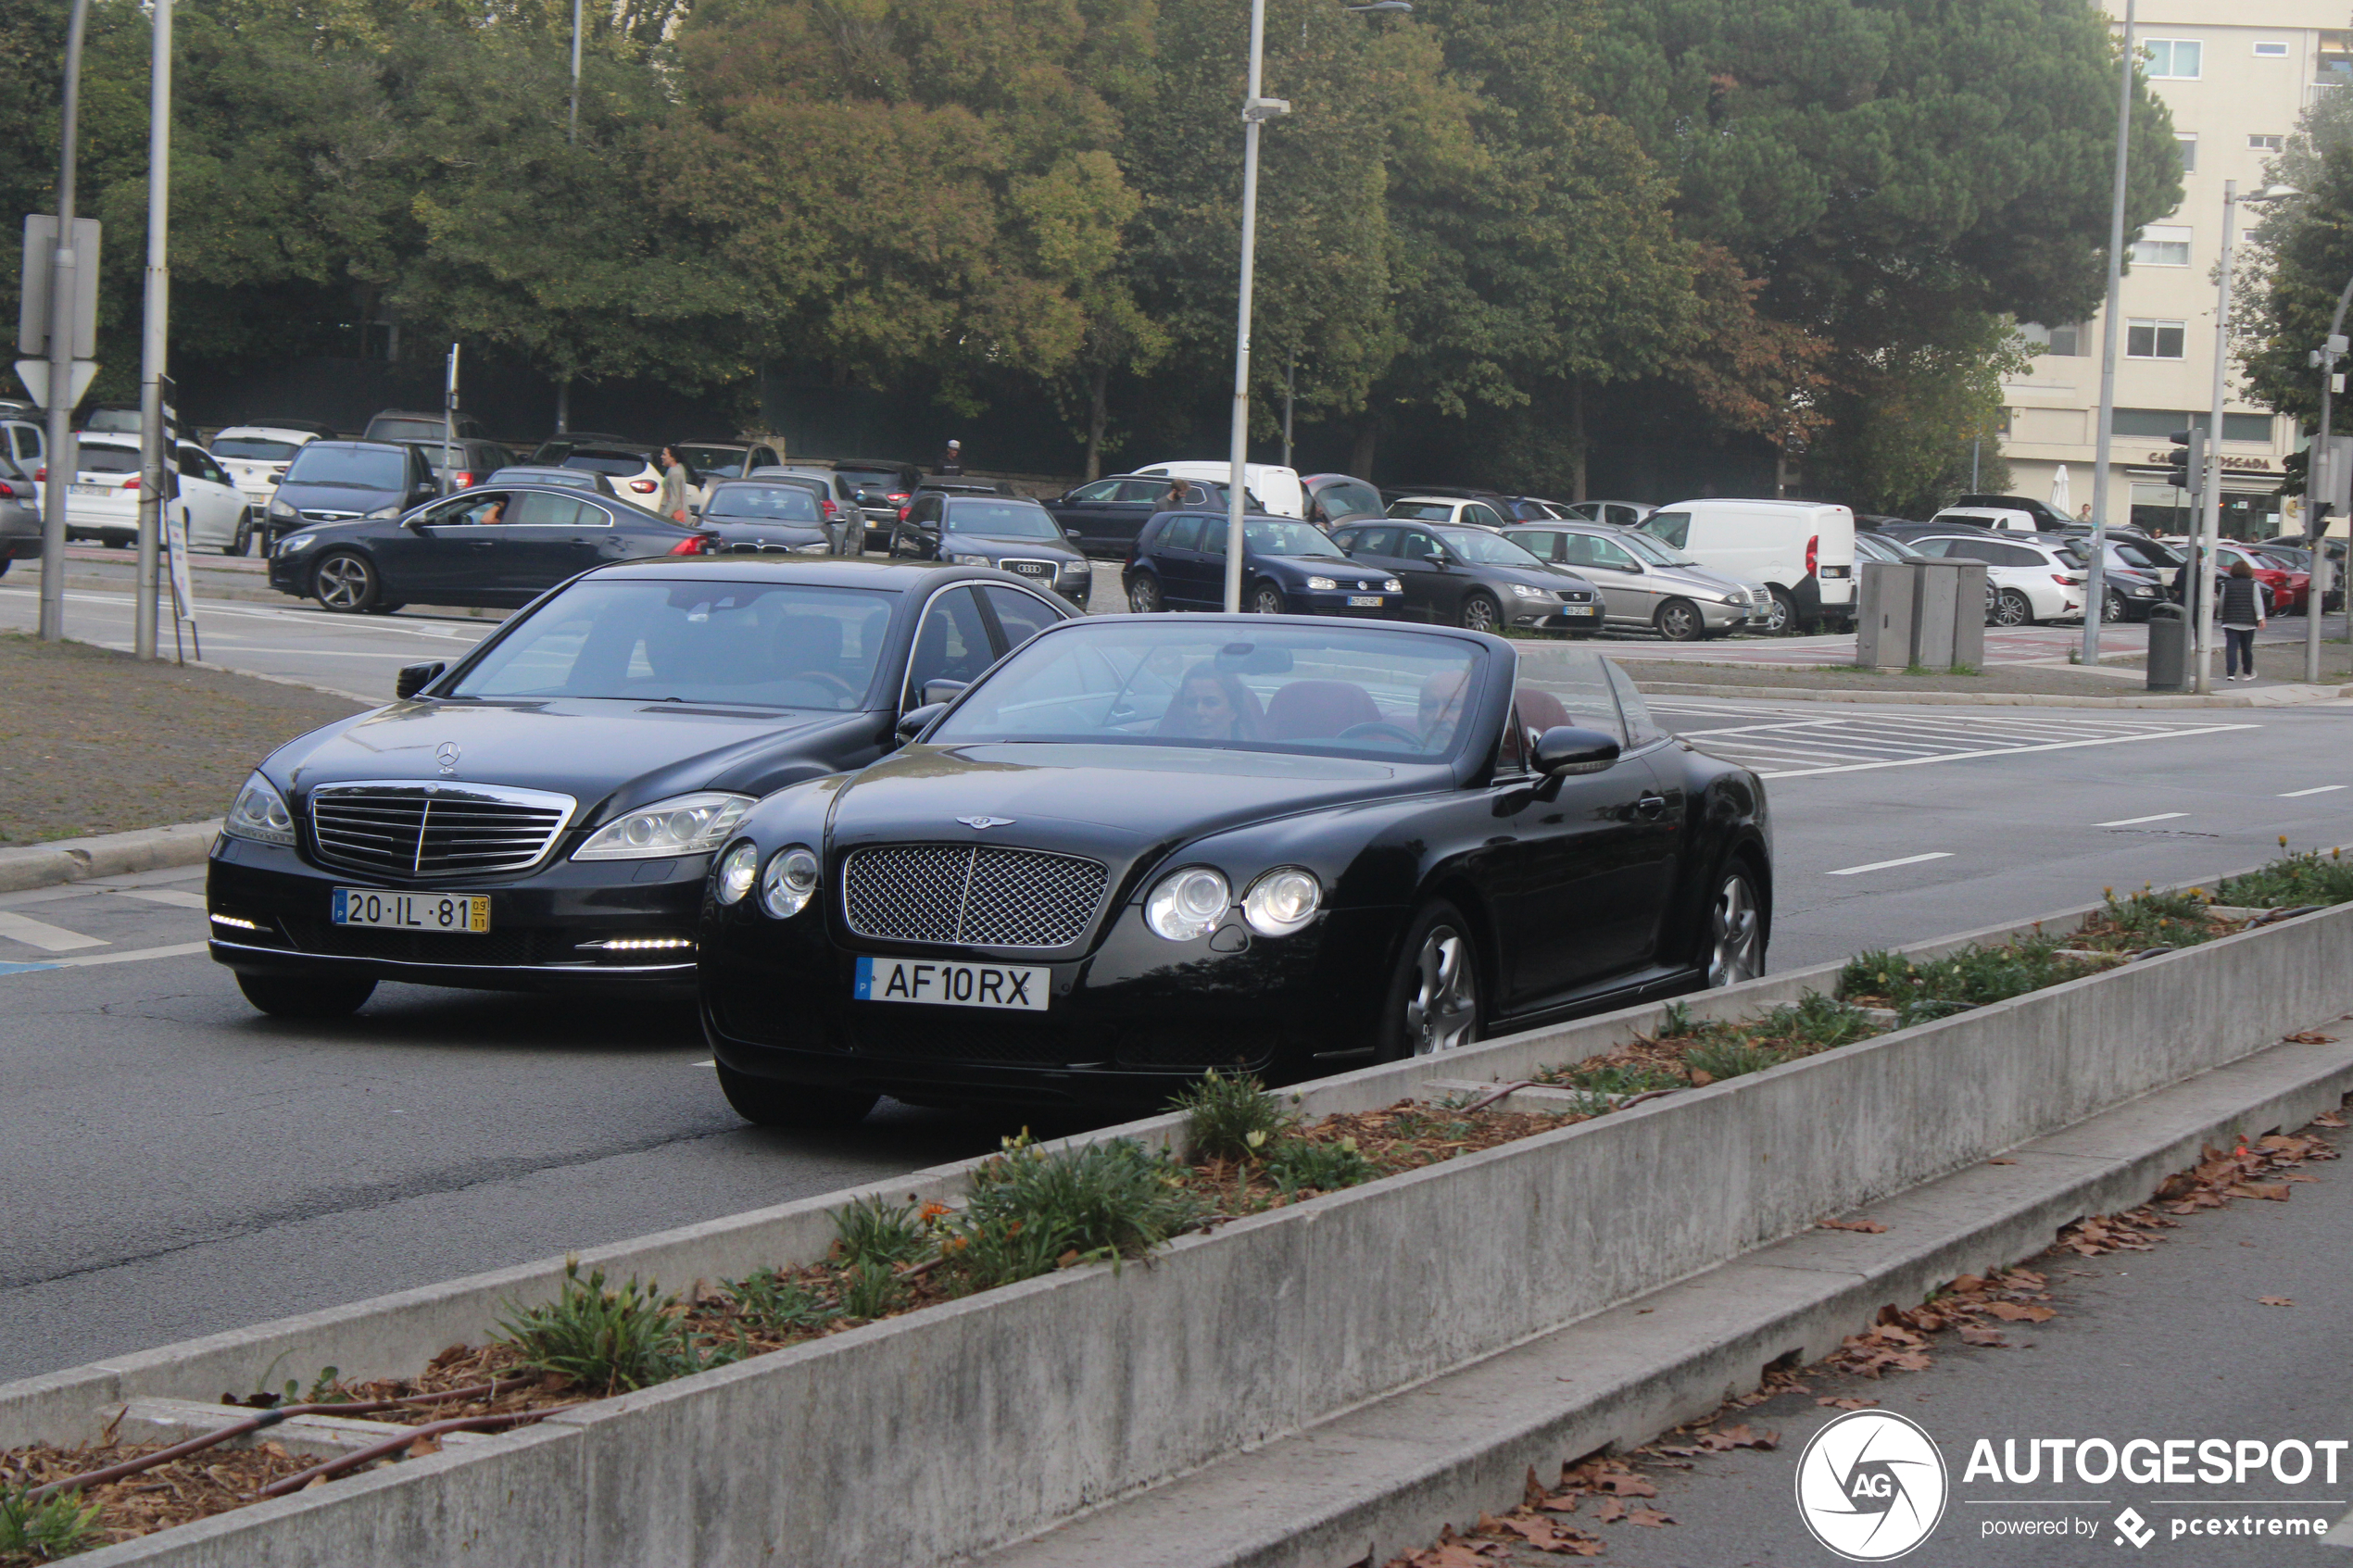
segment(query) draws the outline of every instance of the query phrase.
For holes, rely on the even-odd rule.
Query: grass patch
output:
[[[81,1553],[102,1544],[97,1527],[98,1505],[82,1503],[77,1492],[60,1492],[36,1502],[26,1501],[27,1487],[0,1492],[0,1557],[19,1557],[32,1562],[44,1562]]]
[[[836,1216],[837,1240],[833,1250],[844,1261],[854,1266],[871,1261],[887,1265],[912,1262],[931,1250],[933,1244],[913,1204],[892,1205],[878,1198],[859,1198]]]
[[[1194,1160],[1245,1159],[1290,1131],[1298,1119],[1265,1091],[1258,1079],[1252,1075],[1222,1076],[1212,1068],[1196,1085],[1172,1099],[1170,1107],[1187,1117],[1187,1150]]]
[[[2254,872],[2223,880],[2214,890],[2215,902],[2240,907],[2282,908],[2309,904],[2326,907],[2353,900],[2353,864],[2343,861],[2341,850],[2333,849],[2325,853],[2316,850],[2283,855]]]
[[[736,1360],[729,1348],[698,1345],[683,1322],[678,1297],[658,1295],[659,1286],[632,1279],[621,1286],[608,1286],[601,1269],[581,1279],[577,1260],[568,1260],[560,1295],[555,1302],[515,1312],[499,1322],[497,1340],[513,1348],[519,1369],[536,1372],[598,1397],[646,1387]]]
[[[1894,1010],[1900,1028],[1923,1022],[2096,972],[2106,967],[2100,960],[2060,957],[2061,940],[2037,936],[1998,947],[1972,946],[1938,959],[1919,960],[1887,951],[1869,951],[1850,959],[1837,981],[1839,995],[1849,1001]]]
[[[1125,1138],[1051,1154],[1024,1138],[975,1169],[967,1208],[941,1244],[951,1270],[975,1290],[1005,1285],[1081,1262],[1138,1256],[1208,1219],[1209,1208],[1184,1185],[1183,1169],[1172,1156]]]

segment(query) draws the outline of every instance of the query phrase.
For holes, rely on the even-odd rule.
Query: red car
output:
[[[2226,573],[2243,560],[2267,591],[2272,614],[2306,614],[2309,601],[2309,573],[2284,569],[2265,555],[2225,540],[2216,546],[2218,571]]]

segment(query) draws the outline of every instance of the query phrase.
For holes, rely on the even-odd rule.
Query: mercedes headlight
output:
[[[1330,577],[1316,575],[1308,577],[1306,583],[1307,588],[1312,591],[1331,591],[1336,589],[1338,585],[1335,580]]]
[[[1193,940],[1207,935],[1219,924],[1231,902],[1231,890],[1225,877],[1215,870],[1193,866],[1164,878],[1151,891],[1145,905],[1146,924],[1157,935],[1171,941]]]
[[[984,555],[963,553],[950,555],[950,563],[963,566],[987,568],[994,564],[989,558]]]
[[[1511,584],[1515,596],[1525,600],[1544,600],[1555,597],[1553,592],[1546,589],[1521,583]]]
[[[1398,594],[1403,592],[1403,585],[1401,580],[1392,577],[1385,581],[1384,591],[1392,594]]]
[[[814,851],[798,845],[783,849],[770,860],[761,881],[761,905],[767,914],[779,920],[791,918],[807,906],[818,886],[820,865]]]
[[[258,771],[245,782],[230,808],[224,822],[224,832],[231,836],[292,847],[296,842],[295,827],[290,810],[279,790]]]
[[[293,555],[309,547],[316,542],[316,534],[307,533],[295,534],[282,542],[277,552],[282,555]]]
[[[759,874],[759,850],[755,843],[744,842],[736,845],[719,861],[714,873],[714,894],[722,905],[733,905],[741,901],[751,890]]]
[[[624,814],[597,832],[572,856],[574,860],[626,859],[679,857],[715,849],[755,802],[752,797],[708,791],[673,797]]]
[[[1301,929],[1320,908],[1321,885],[1313,873],[1302,868],[1286,866],[1259,876],[1241,901],[1247,923],[1262,935],[1284,935]]]

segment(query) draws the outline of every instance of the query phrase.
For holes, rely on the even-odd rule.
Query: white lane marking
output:
[[[2097,822],[2092,825],[2106,828],[2132,825],[2186,817],[2189,813],[2183,811],[2173,811]]]
[[[1845,876],[1953,857],[1953,852],[1930,852],[1922,854],[1870,863],[1827,872],[1826,875]]]
[[[2282,793],[2277,798],[2294,798],[2345,789],[2349,786],[2343,784],[2332,784]]]
[[[86,947],[110,946],[107,940],[89,936],[12,911],[0,911],[0,936],[49,952],[65,952]]]
[[[170,958],[203,953],[208,950],[208,943],[195,942],[111,953],[63,958],[50,960],[53,965],[60,967],[83,967],[154,959]]]
[[[1991,757],[2002,757],[2158,739],[2171,739],[2259,728],[2257,724],[2224,724],[2145,734],[2117,735],[2073,741],[1948,753],[1929,757],[1837,765],[1825,767],[1762,772],[1757,776],[1768,779],[1808,776],[1938,763]]]
[[[200,910],[208,909],[206,897],[196,893],[170,888],[112,888],[105,890],[118,895],[176,907]]]
[[[687,1064],[696,1067],[716,1067],[715,1060],[705,1060]]]

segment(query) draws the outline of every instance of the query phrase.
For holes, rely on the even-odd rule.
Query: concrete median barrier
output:
[[[222,821],[217,820],[81,838],[56,840],[31,846],[0,849],[0,893],[15,892],[96,878],[203,864]]]
[[[2353,904],[2262,927],[1189,1236],[1141,1263],[1072,1269],[557,1414],[540,1424],[107,1549],[89,1563],[673,1564],[937,1562],[973,1556],[1490,1358],[1806,1233],[1815,1221],[1904,1192],[2272,1047],[2283,1035],[2353,1010]],[[484,1337],[504,1301],[551,1298],[561,1268],[551,1261],[0,1387],[0,1444],[84,1440],[134,1398],[205,1399],[333,1363],[353,1378],[409,1373],[447,1344]],[[679,1286],[822,1255],[846,1193],[584,1252],[582,1262]],[[1650,1006],[1301,1086],[1308,1116],[1386,1105],[1437,1077],[1507,1083],[1602,1051],[1660,1022]],[[1834,982],[1830,965],[1692,997],[1700,1016],[1745,1016]],[[862,1190],[933,1198],[961,1191],[969,1162]],[[1173,1140],[1180,1123],[1164,1116],[1086,1135]],[[1919,957],[2024,928],[2001,928],[1908,948]],[[2082,909],[2038,923],[2070,930]]]

